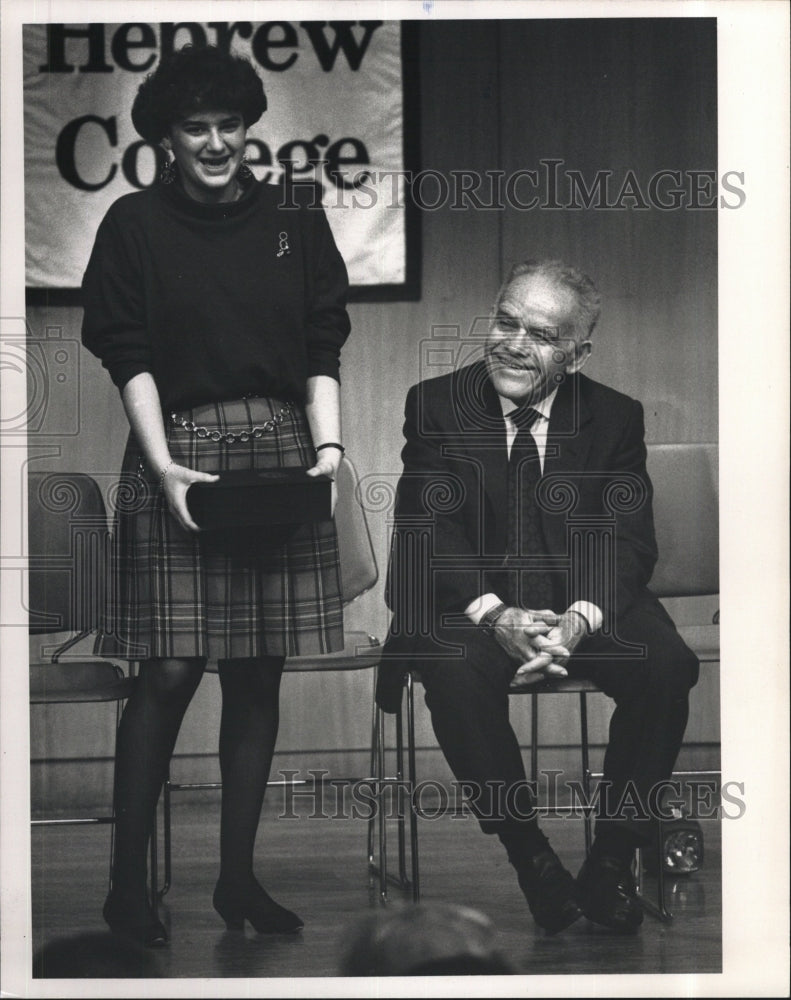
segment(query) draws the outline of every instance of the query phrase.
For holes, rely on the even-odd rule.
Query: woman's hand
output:
[[[189,514],[186,498],[187,489],[194,483],[201,482],[215,482],[220,479],[219,475],[204,473],[179,465],[172,463],[164,468],[162,486],[170,512],[183,529],[193,532],[197,532],[201,530]]]
[[[122,393],[123,403],[132,429],[142,450],[148,469],[159,472],[159,484],[163,490],[171,513],[182,528],[195,533],[200,529],[190,516],[186,501],[186,491],[194,482],[213,482],[219,479],[218,475],[203,473],[178,465],[170,459],[159,394],[151,372],[141,372],[126,383]]]
[[[334,516],[337,499],[337,490],[336,479],[343,453],[341,449],[333,447],[327,447],[320,450],[317,454],[317,460],[315,465],[307,471],[307,475],[314,477],[320,475],[327,475],[332,479],[331,496],[331,512]]]
[[[312,438],[317,448],[316,464],[307,473],[312,476],[327,475],[333,479],[331,508],[334,515],[337,496],[335,480],[343,454],[343,448],[328,446],[332,443],[342,442],[340,422],[340,407],[339,384],[334,378],[326,375],[310,376],[307,381],[307,393],[305,410]]]

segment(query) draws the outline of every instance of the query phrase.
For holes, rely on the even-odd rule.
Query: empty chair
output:
[[[37,648],[47,654],[30,658],[30,706],[45,706],[107,703],[114,706],[116,728],[122,703],[128,696],[134,682],[117,663],[93,657],[73,659],[68,650],[102,628],[106,577],[109,555],[109,536],[105,506],[100,489],[92,477],[81,473],[37,472],[30,475],[28,483],[28,581],[29,633],[40,638]],[[106,811],[94,816],[52,815],[32,819],[33,826],[113,824],[112,802],[108,802]],[[77,781],[61,799],[77,800],[80,786]],[[112,769],[112,746],[105,766]],[[32,708],[34,726],[38,709]],[[51,804],[42,802],[42,812]]]

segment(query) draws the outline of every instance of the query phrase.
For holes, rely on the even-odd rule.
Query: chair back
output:
[[[35,472],[28,476],[28,589],[29,631],[34,635],[66,630],[78,632],[99,628],[102,624],[110,546],[106,509],[100,488],[92,477],[83,473]]]
[[[719,512],[718,489],[718,448],[712,444],[663,444],[648,446],[647,468],[654,487],[653,509],[659,557],[649,588],[657,597],[674,597],[717,594],[719,590]]]
[[[345,455],[339,467],[336,479],[337,495],[335,518],[339,550],[341,577],[341,594],[343,603],[347,604],[372,588],[378,580],[378,569],[365,513],[360,496],[358,475],[351,460]]]

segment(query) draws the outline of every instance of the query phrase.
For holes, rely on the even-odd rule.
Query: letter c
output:
[[[75,148],[78,135],[83,126],[90,123],[97,124],[104,130],[112,147],[117,146],[117,127],[115,115],[105,119],[93,115],[84,115],[66,124],[58,136],[56,147],[56,163],[61,176],[75,188],[85,191],[96,191],[110,183],[117,171],[117,165],[113,164],[104,180],[97,183],[90,183],[81,178],[77,171],[75,159]]]

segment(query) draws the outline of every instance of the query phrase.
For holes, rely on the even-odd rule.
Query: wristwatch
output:
[[[502,614],[506,610],[506,606],[502,601],[485,612],[482,616],[478,623],[479,627],[489,636],[493,636],[495,626]]]

